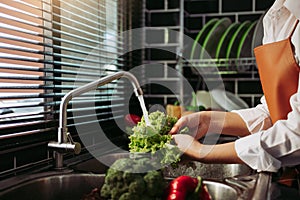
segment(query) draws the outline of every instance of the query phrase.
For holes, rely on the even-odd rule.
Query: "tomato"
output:
[[[127,126],[133,127],[134,126],[139,122],[141,121],[141,117],[137,115],[133,114],[128,114],[126,115],[125,115],[124,119]]]

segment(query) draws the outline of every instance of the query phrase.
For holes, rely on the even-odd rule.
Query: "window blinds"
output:
[[[35,1],[29,0],[13,0],[11,1],[1,1],[0,6],[0,104],[0,143],[11,146],[13,143],[5,141],[30,135],[40,135],[44,138],[56,137],[56,134],[46,134],[56,132],[60,100],[68,91],[113,72],[122,69],[122,60],[119,55],[122,51],[122,38],[118,35],[122,28],[122,11],[117,0],[39,0]],[[115,82],[101,87],[95,92],[85,94],[71,101],[68,110],[68,117],[69,127],[74,127],[74,117],[90,119],[88,115],[85,116],[86,110],[96,110],[98,121],[111,120],[110,110],[113,105],[115,110],[122,110],[122,92],[115,94]],[[82,111],[82,115],[73,116],[73,110]],[[85,107],[86,102],[93,102],[93,107]],[[19,146],[21,140],[17,139],[14,144]]]

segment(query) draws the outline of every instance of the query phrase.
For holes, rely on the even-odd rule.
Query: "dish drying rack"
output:
[[[256,61],[254,57],[250,57],[248,58],[241,58],[235,59],[237,58],[233,58],[225,59],[227,58],[209,59],[195,59],[187,61],[183,63],[183,67],[190,67],[195,74],[199,74],[199,73],[196,68],[201,68],[201,72],[212,72],[211,68],[217,68],[216,72],[220,74],[236,74],[243,73],[243,74],[247,73],[252,73],[257,71],[256,66]]]

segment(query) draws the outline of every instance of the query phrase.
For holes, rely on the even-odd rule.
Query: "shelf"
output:
[[[234,58],[226,59],[227,58],[221,59],[204,59],[198,60],[200,59],[188,60],[185,64],[185,66],[204,67],[228,67],[247,66],[251,66],[256,65],[256,62],[254,57],[250,57],[252,58],[237,58],[239,59]]]
[[[146,42],[145,47],[148,48],[163,47],[177,47],[180,45],[177,43],[161,43],[147,44]]]
[[[213,74],[235,74],[246,73],[253,74],[254,70],[253,70],[256,65],[256,63],[255,58],[241,58],[237,59],[231,58],[233,59],[212,59],[190,60],[183,63],[183,68],[185,68],[190,67],[194,73],[194,74],[199,75],[204,74],[202,73]]]
[[[205,13],[195,14],[191,14],[186,11],[185,10],[185,15],[188,17],[192,18],[199,17],[213,17],[217,16],[220,17],[233,15],[237,15],[237,14],[236,12],[232,12],[216,13]],[[256,12],[250,11],[241,11],[240,13],[239,11],[238,15],[247,15],[258,14],[262,14],[266,11],[254,11]]]
[[[180,26],[145,26],[144,28],[147,30],[158,30],[173,29],[180,29]]]
[[[158,9],[150,10],[146,9],[146,12],[149,13],[161,13],[176,12],[180,12],[180,9],[178,8],[176,9]]]

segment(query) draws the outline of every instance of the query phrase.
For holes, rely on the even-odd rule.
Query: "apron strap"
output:
[[[297,18],[297,21],[296,21],[292,31],[291,32],[289,36],[289,38],[291,38],[298,24],[299,20]]]

